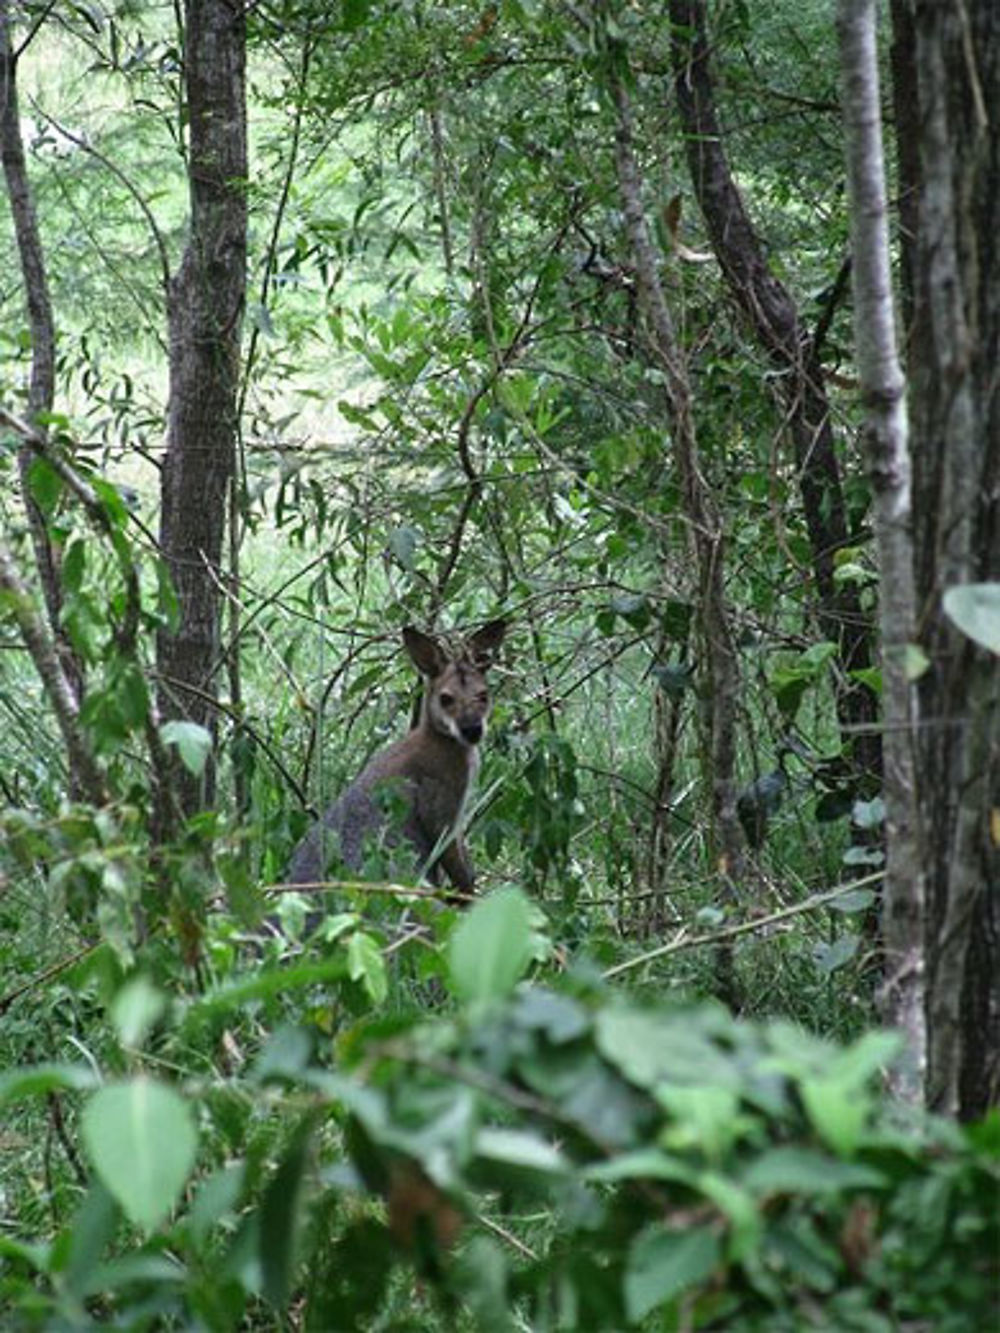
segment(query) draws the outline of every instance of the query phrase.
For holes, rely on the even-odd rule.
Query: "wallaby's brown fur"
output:
[[[491,701],[485,675],[507,629],[504,621],[491,622],[474,634],[457,657],[450,656],[437,640],[409,626],[402,633],[407,653],[426,680],[421,712],[417,727],[376,755],[295,850],[287,880],[295,885],[322,881],[328,861],[337,861],[356,871],[362,865],[365,837],[386,830],[387,816],[376,790],[383,784],[398,788],[406,807],[398,832],[412,844],[434,883],[439,883],[441,869],[461,893],[474,888],[474,871],[461,833],[465,804],[479,766],[479,746],[485,734]]]

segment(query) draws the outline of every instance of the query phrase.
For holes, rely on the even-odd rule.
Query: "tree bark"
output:
[[[63,737],[70,771],[75,777],[78,795],[98,807],[107,802],[107,792],[103,772],[93,755],[86,737],[79,724],[79,702],[67,677],[45,625],[33,607],[31,597],[20,577],[14,560],[5,543],[0,542],[0,592],[4,593],[52,708]]]
[[[887,865],[882,900],[882,942],[886,959],[881,1008],[887,1021],[903,1033],[907,1052],[891,1076],[894,1094],[913,1105],[922,1103],[926,1065],[923,956],[924,873],[917,799],[915,691],[907,671],[907,649],[916,639],[916,609],[911,521],[911,480],[904,382],[896,344],[876,39],[876,0],[839,0],[838,13],[851,233],[855,352],[867,418],[865,432],[879,561],[884,734],[883,747]]]
[[[700,656],[703,666],[700,692],[704,703],[704,729],[708,739],[708,772],[712,787],[713,841],[712,856],[727,899],[736,897],[744,876],[743,838],[736,810],[736,712],[739,693],[739,666],[724,591],[724,529],[714,498],[701,468],[687,369],[660,279],[660,262],[649,233],[642,202],[642,183],[633,145],[630,101],[619,72],[611,74],[610,85],[616,112],[615,160],[625,225],[652,348],[664,376],[675,459],[698,572],[698,619]],[[718,959],[718,983],[721,997],[735,1008],[737,1004],[731,947],[723,945]]]
[[[161,482],[160,540],[179,604],[178,624],[161,632],[157,641],[161,712],[168,717],[185,717],[213,730],[215,679],[219,655],[223,544],[227,490],[233,473],[238,423],[240,337],[245,299],[247,210],[246,203],[245,15],[242,0],[187,0],[184,78],[189,129],[190,241],[168,294],[170,341],[170,397],[166,451]],[[214,795],[214,767],[210,765],[203,784],[182,773],[183,806],[189,813],[210,803]]]
[[[18,56],[13,46],[11,5],[8,0],[0,0],[0,149],[23,279],[31,341],[31,365],[27,409],[28,423],[44,438],[47,434],[47,418],[53,410],[55,390],[55,328],[44,255],[28,174],[20,126],[17,74]],[[79,705],[83,690],[83,669],[61,625],[62,599],[58,551],[50,539],[44,516],[31,492],[30,472],[36,455],[24,444],[17,455],[22,494],[49,626],[64,678]],[[70,763],[70,786],[80,791],[79,775]]]
[[[877,730],[878,700],[867,686],[850,679],[849,674],[872,664],[871,628],[854,587],[834,581],[836,552],[851,543],[819,348],[803,326],[790,292],[769,268],[765,252],[732,175],[715,106],[703,0],[670,0],[676,99],[686,136],[690,175],[718,262],[733,296],[758,341],[781,372],[780,385],[797,468],[817,599],[817,618],[824,637],[837,644],[843,679],[837,686],[837,708],[848,752],[853,755],[858,772],[877,779],[881,771],[880,738]]]
[[[978,1115],[1000,1095],[1000,854],[990,823],[1000,805],[1000,660],[959,634],[942,612],[942,594],[953,585],[1000,579],[1000,247],[1000,137],[996,121],[1000,98],[1000,10],[994,0],[901,0],[894,9],[899,60],[916,75],[916,123],[920,128],[919,165],[900,151],[901,170],[919,171],[918,179],[901,181],[903,194],[916,194],[916,235],[903,237],[914,286],[909,361],[917,593],[923,645],[932,665],[921,682],[920,764],[927,881],[928,1104],[936,1110],[966,1117]],[[910,122],[896,126],[902,136]]]

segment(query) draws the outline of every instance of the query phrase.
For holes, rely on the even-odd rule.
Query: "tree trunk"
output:
[[[853,585],[834,582],[836,552],[851,543],[819,348],[804,328],[791,294],[770,269],[765,252],[731,173],[715,105],[703,0],[670,0],[669,12],[674,29],[673,52],[677,104],[686,135],[690,175],[716,256],[731,292],[758,341],[781,372],[781,391],[794,450],[811,555],[821,633],[837,645],[843,680],[837,687],[837,708],[848,752],[853,755],[858,772],[877,779],[881,771],[880,741],[877,730],[878,702],[870,688],[850,679],[849,673],[871,665],[871,628]]]
[[[961,635],[942,613],[942,594],[954,585],[1000,579],[1000,395],[997,367],[1000,363],[1000,140],[996,119],[1000,100],[1000,6],[990,0],[901,0],[895,5],[897,68],[912,71],[917,103],[912,123],[920,127],[919,163],[900,149],[901,195],[914,197],[916,236],[902,235],[913,286],[913,329],[908,345],[917,591],[922,642],[932,666],[921,680],[920,774],[927,882],[926,950],[928,1043],[927,1103],[936,1110],[965,1117],[980,1114],[1000,1093],[1000,855],[993,821],[1000,806],[1000,660]],[[896,126],[904,135],[910,119]]]
[[[14,50],[10,0],[0,0],[0,150],[24,285],[31,340],[31,368],[26,419],[43,439],[47,436],[47,417],[53,410],[55,386],[55,328],[43,249],[28,176],[21,133],[17,87],[17,54]],[[83,692],[83,669],[62,627],[62,596],[58,551],[50,539],[44,517],[32,494],[30,473],[37,456],[25,442],[18,452],[18,466],[25,509],[49,626],[63,676],[78,705]],[[70,785],[75,794],[81,794],[86,784],[82,784],[70,758]]]
[[[160,709],[165,716],[187,718],[211,729],[215,722],[213,702],[220,641],[221,566],[228,485],[233,472],[238,423],[240,337],[245,296],[247,210],[246,206],[245,15],[241,0],[188,0],[185,9],[185,83],[189,129],[190,239],[180,268],[169,287],[170,395],[166,455],[162,472],[160,539],[179,604],[179,622],[158,636],[158,657]],[[204,785],[182,774],[183,806],[189,813],[211,802],[214,794],[214,770],[210,767]]]
[[[923,956],[924,876],[917,797],[915,696],[907,670],[907,649],[916,639],[916,610],[911,522],[911,484],[904,383],[896,346],[876,39],[876,0],[839,0],[838,15],[851,229],[855,351],[867,417],[865,431],[879,560],[884,733],[883,746],[887,865],[882,900],[882,942],[886,959],[882,1003],[885,1019],[903,1033],[908,1049],[892,1077],[895,1095],[912,1104],[922,1103],[926,1062]]]
[[[739,690],[739,667],[724,592],[724,529],[715,501],[701,468],[687,369],[660,279],[660,264],[649,233],[642,202],[642,185],[633,145],[630,101],[615,61],[610,87],[616,111],[615,161],[625,225],[652,348],[664,375],[674,453],[695,558],[699,588],[698,605],[699,654],[702,667],[699,692],[703,702],[703,729],[707,739],[707,772],[712,788],[713,861],[727,899],[734,899],[742,883],[744,871],[743,838],[736,811],[736,713]],[[719,995],[734,1008],[737,1004],[731,947],[722,945],[717,959]]]

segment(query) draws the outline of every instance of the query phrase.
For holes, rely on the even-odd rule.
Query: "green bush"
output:
[[[59,1098],[79,1108],[75,1133],[90,1172],[76,1214],[49,1239],[4,1234],[0,1305],[11,1326],[28,1329],[284,1327],[291,1310],[306,1329],[475,1327],[490,1330],[655,1328],[984,1330],[996,1320],[1000,1120],[966,1128],[929,1120],[902,1122],[876,1089],[896,1040],[878,1032],[839,1048],[785,1022],[742,1023],[715,1006],[639,1006],[580,967],[547,987],[524,980],[547,947],[536,910],[510,889],[485,899],[449,929],[446,950],[422,948],[423,974],[447,985],[453,1004],[429,1017],[392,999],[370,964],[383,944],[346,912],[311,956],[234,972],[201,997],[173,1001],[142,977],[121,986],[109,1012],[128,1075],[102,1082],[91,1064],[42,1066],[9,1073],[0,1082],[0,1103]],[[187,1051],[187,1081],[173,1084],[168,1073],[178,1048]],[[281,1025],[282,1006],[294,1002],[313,1022]],[[368,1000],[359,1022],[343,1018],[350,993]]]

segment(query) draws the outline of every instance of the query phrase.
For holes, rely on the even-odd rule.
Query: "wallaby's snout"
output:
[[[436,732],[470,748],[480,744],[486,733],[486,721],[492,704],[485,675],[486,664],[484,660],[464,656],[456,660],[429,663],[425,660],[422,669],[429,665],[440,667],[438,671],[425,671],[427,678],[424,712],[427,723]]]

